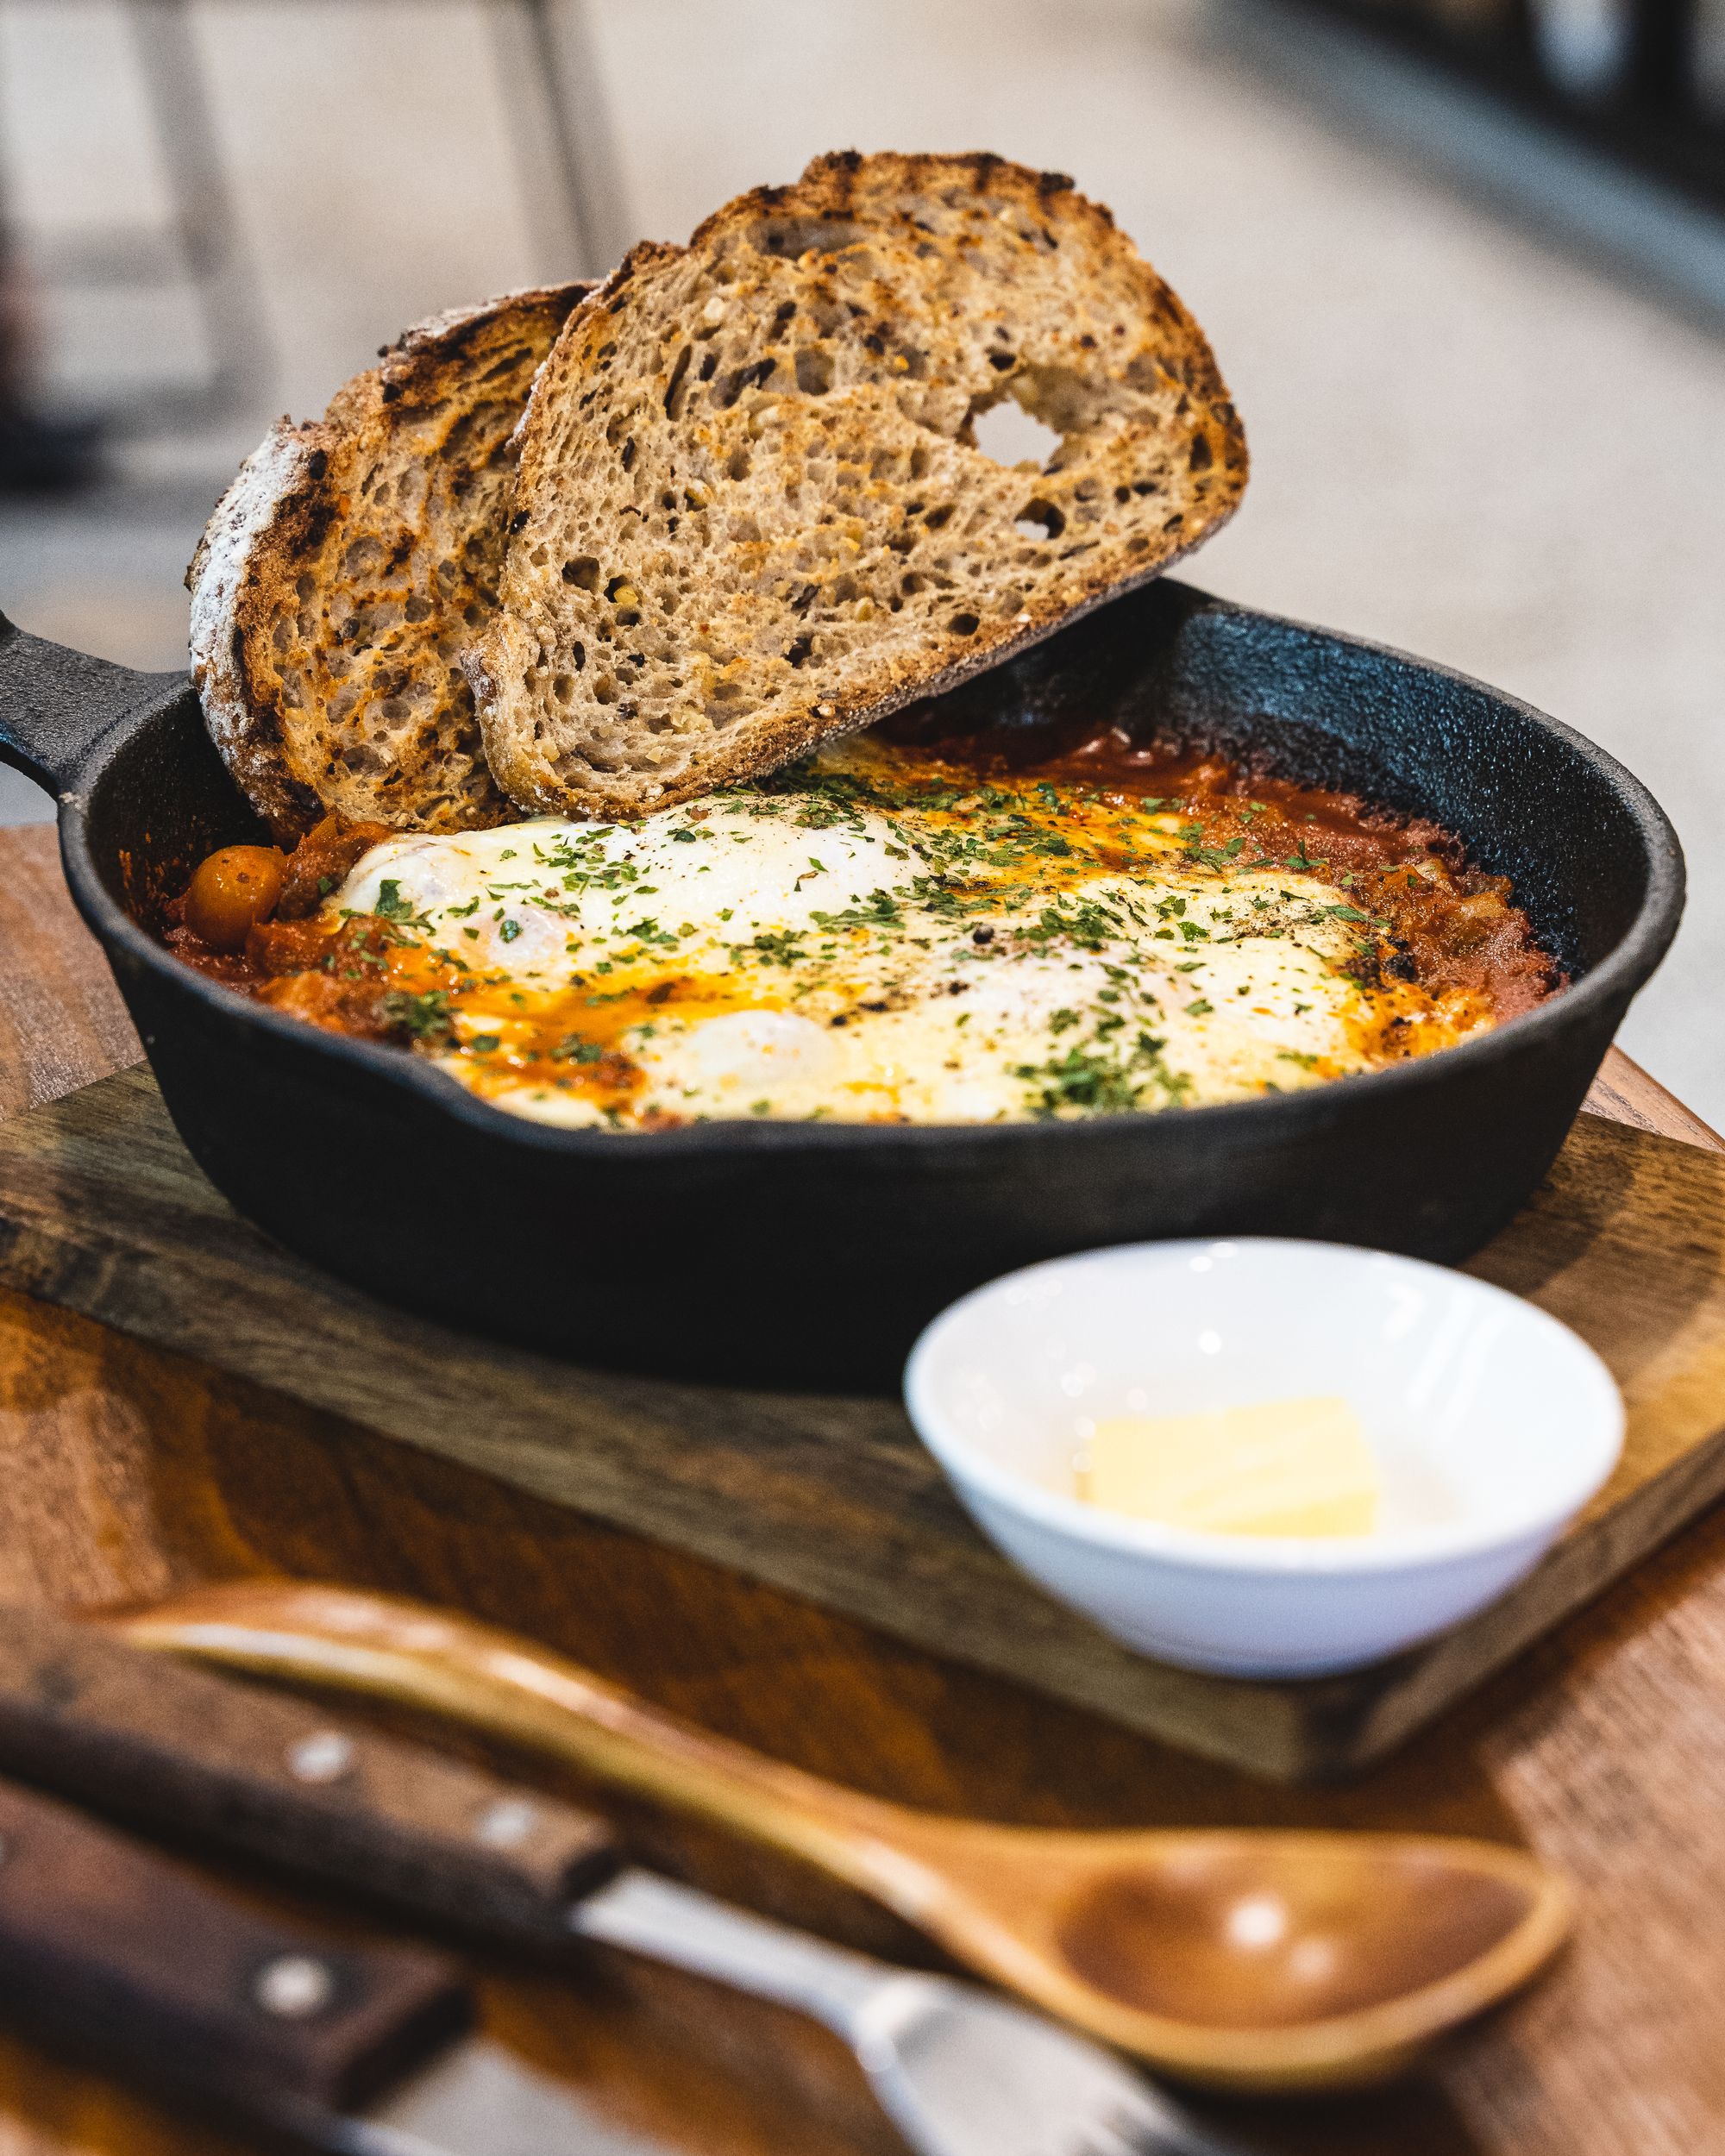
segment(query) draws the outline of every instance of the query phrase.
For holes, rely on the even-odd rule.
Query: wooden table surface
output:
[[[996,1681],[952,1668],[794,1601],[22,1298],[0,1294],[0,1595],[70,1609],[221,1578],[272,1573],[340,1579],[442,1600],[526,1632],[705,1724],[855,1786],[940,1809],[1032,1824],[1113,1825],[1236,1821],[1421,1827],[1523,1840],[1577,1883],[1584,1908],[1578,1940],[1550,1978],[1393,2091],[1326,2105],[1216,2107],[1210,2115],[1271,2150],[1368,2156],[1701,2156],[1725,2141],[1725,1519],[1716,1511],[1365,1781],[1330,1792],[1269,1789]],[[889,2156],[899,2146],[834,2042],[790,2017],[617,1958],[584,1977],[486,1970],[486,2019],[508,2042],[603,2091],[621,2121],[709,2156]],[[46,828],[0,831],[0,1114],[53,1097],[134,1059],[138,1050],[99,953],[72,914]],[[0,2156],[216,2156],[236,2147],[0,2038]],[[919,1943],[820,1883],[641,1812],[625,1822],[640,1852],[755,1905],[911,1959]],[[1615,1057],[1594,1101],[1598,1110],[1705,1144],[1721,1141],[1632,1065]]]

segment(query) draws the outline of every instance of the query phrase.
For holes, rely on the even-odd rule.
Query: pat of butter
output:
[[[1089,1442],[1089,1467],[1080,1474],[1080,1494],[1100,1507],[1139,1518],[1206,1532],[1274,1536],[1344,1536],[1370,1533],[1377,1523],[1380,1487],[1377,1465],[1348,1402],[1338,1396],[1269,1402],[1182,1417],[1124,1416],[1100,1421]]]

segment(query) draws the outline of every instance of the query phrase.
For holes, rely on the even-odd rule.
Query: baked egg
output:
[[[1490,965],[1423,964],[1410,920],[1446,924],[1429,950],[1475,947],[1529,953],[1523,975],[1553,980],[1502,885],[1469,872],[1431,827],[1384,827],[1350,870],[1338,830],[1229,782],[1156,794],[1061,768],[1056,776],[978,771],[863,737],[783,774],[624,825],[537,819],[464,835],[396,837],[370,849],[324,900],[319,921],[333,954],[366,953],[386,970],[389,1024],[459,1082],[508,1111],[554,1125],[645,1130],[717,1118],[982,1123],[1212,1105],[1311,1086],[1460,1042],[1503,1016],[1503,981]],[[254,991],[313,1018],[318,987],[293,973]]]

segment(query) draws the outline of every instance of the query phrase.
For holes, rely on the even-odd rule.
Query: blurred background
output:
[[[217,493],[274,415],[308,416],[405,325],[445,305],[610,261],[637,235],[677,240],[722,199],[831,147],[987,148],[1071,173],[1115,214],[1205,323],[1246,419],[1255,468],[1245,509],[1188,573],[1214,590],[1438,656],[1518,693],[1606,744],[1650,783],[1678,823],[1692,864],[1691,912],[1672,957],[1632,1015],[1623,1044],[1712,1122],[1725,1125],[1725,0],[0,0],[0,606],[29,629],[147,669],[184,663],[186,560]],[[46,816],[45,797],[0,771],[0,821]]]

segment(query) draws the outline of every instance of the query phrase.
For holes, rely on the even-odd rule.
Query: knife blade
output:
[[[0,1782],[0,2019],[85,2064],[275,2144],[346,2156],[669,2156],[664,2145],[621,2130],[574,2091],[540,2075],[473,2028],[474,1994],[458,1968],[442,1954],[395,1945],[335,1941],[304,1925],[258,1913],[154,1850],[42,1794]]]

